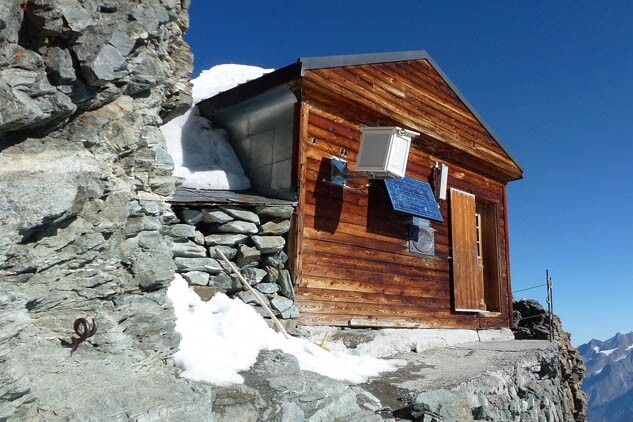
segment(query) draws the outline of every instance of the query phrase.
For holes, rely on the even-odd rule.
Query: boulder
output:
[[[282,251],[285,245],[285,239],[280,236],[261,236],[257,235],[251,237],[251,239],[255,245],[263,254],[267,254],[274,253]]]
[[[256,208],[255,211],[259,216],[268,219],[289,219],[292,217],[294,210],[294,206],[261,206]]]
[[[256,265],[260,262],[261,255],[260,251],[256,248],[251,247],[244,245],[239,245],[238,253],[236,259],[236,265],[241,268],[248,266]]]
[[[281,318],[286,319],[296,319],[300,317],[300,313],[298,308],[296,305],[292,305],[290,308],[280,313]]]
[[[246,268],[241,270],[240,271],[241,275],[245,278],[248,283],[252,286],[262,282],[262,281],[266,275],[266,271],[259,268]]]
[[[253,223],[259,225],[260,221],[259,216],[255,213],[251,211],[246,210],[242,208],[233,206],[219,206],[219,209],[223,211],[227,214],[236,219],[244,221]]]
[[[193,237],[193,241],[197,244],[205,246],[205,238],[203,233],[197,230],[196,230]]]
[[[195,236],[195,232],[196,230],[195,226],[187,224],[176,224],[169,226],[165,229],[165,234],[172,237],[177,238],[191,238]]]
[[[270,302],[273,309],[274,309],[279,312],[283,312],[287,311],[294,305],[294,301],[289,299],[282,296],[277,296],[273,298],[272,298]]]
[[[210,258],[191,258],[177,257],[173,259],[179,272],[199,271],[206,272],[210,274],[217,274],[222,271],[222,267],[217,260]]]
[[[248,222],[242,221],[231,221],[226,223],[219,225],[218,227],[218,231],[224,233],[252,234],[258,233],[258,228],[256,224]]]
[[[76,80],[75,70],[73,66],[72,58],[69,50],[57,47],[53,47],[48,50],[44,59],[46,63],[46,70],[51,81],[56,85],[66,85]]]
[[[288,259],[288,256],[282,251],[276,253],[267,255],[262,258],[262,264],[270,266],[276,268],[279,270],[283,270]]]
[[[217,251],[221,251],[225,255],[227,259],[231,260],[237,255],[238,249],[227,246],[223,246],[217,245],[219,246],[212,246],[208,248],[210,258],[222,259]]]
[[[203,215],[201,211],[193,209],[183,209],[180,214],[181,216],[182,221],[183,221],[187,224],[195,226],[195,225],[201,221],[202,221]]]
[[[226,223],[235,219],[223,211],[214,208],[214,209],[201,209],[202,215],[202,220],[206,223],[217,223],[221,224]]]
[[[267,282],[276,283],[278,279],[280,276],[280,271],[276,268],[265,264],[264,269],[267,273],[266,280]]]
[[[280,277],[276,280],[280,288],[280,294],[289,299],[294,299],[294,288],[291,275],[288,270],[285,269],[280,272]]]
[[[256,294],[252,292],[247,290],[248,291],[242,291],[237,294],[237,298],[238,296],[244,303],[251,304],[258,304],[260,303],[257,298],[257,297],[267,305],[271,305],[268,299],[265,295],[261,294],[256,295]]]
[[[268,296],[270,296],[274,294],[279,290],[279,286],[277,284],[273,283],[260,283],[255,286],[255,289],[264,294]]]
[[[249,236],[242,234],[213,234],[205,237],[205,242],[207,246],[218,246],[216,245],[234,247],[238,245],[244,244],[247,240]]]
[[[269,221],[261,226],[259,232],[262,235],[282,235],[288,232],[290,228],[290,220],[283,220],[278,222]]]
[[[191,271],[182,273],[183,278],[190,284],[195,285],[201,286],[205,286],[209,284],[210,277],[209,273],[198,271]]]
[[[173,242],[171,249],[174,257],[200,258],[204,258],[207,256],[205,247],[190,241],[185,242]]]
[[[235,277],[233,277],[225,273],[220,273],[210,277],[209,284],[216,287],[222,289],[228,293],[232,293],[243,290],[243,287],[240,281]]]

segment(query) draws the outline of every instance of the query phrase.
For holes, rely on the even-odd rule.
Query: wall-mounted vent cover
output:
[[[434,256],[435,252],[434,245],[435,245],[434,236],[435,230],[430,227],[430,221],[416,217],[413,217],[411,227],[410,225],[409,251],[413,253]]]
[[[419,135],[419,133],[396,127],[363,127],[359,152],[356,165],[356,172],[368,174],[368,178],[400,178],[404,177],[407,164],[411,138]]]

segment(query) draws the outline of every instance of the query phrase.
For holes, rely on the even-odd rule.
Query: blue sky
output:
[[[554,281],[554,306],[577,345],[593,338],[606,339],[618,332],[633,332],[633,85],[633,2],[627,1],[434,2],[414,1],[383,2],[375,0],[324,2],[193,0],[190,10],[190,28],[186,37],[195,55],[195,74],[216,64],[233,63],[278,68],[293,62],[299,57],[409,50],[427,50],[508,148],[524,168],[524,179],[510,184],[509,197],[513,290],[518,290],[544,282],[545,269],[549,269]],[[517,293],[517,297],[532,297],[544,302],[543,288]]]

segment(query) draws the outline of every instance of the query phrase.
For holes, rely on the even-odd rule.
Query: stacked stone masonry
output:
[[[244,286],[228,264],[221,257],[220,252],[237,267],[241,275],[257,292],[261,300],[272,309],[279,319],[296,319],[300,315],[294,302],[295,296],[293,281],[288,266],[287,244],[294,208],[288,205],[255,207],[230,205],[220,205],[211,207],[181,207],[173,209],[180,221],[165,230],[172,239],[172,251],[177,272],[181,274],[203,299],[207,299],[217,292],[222,292],[232,297],[236,297],[253,306],[265,319],[270,317],[252,292]]]

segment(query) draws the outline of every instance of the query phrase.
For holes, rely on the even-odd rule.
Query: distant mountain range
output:
[[[586,373],[582,388],[588,395],[588,422],[633,422],[633,332],[626,334],[619,333],[610,339],[605,341],[594,340],[577,347],[586,365]]]

